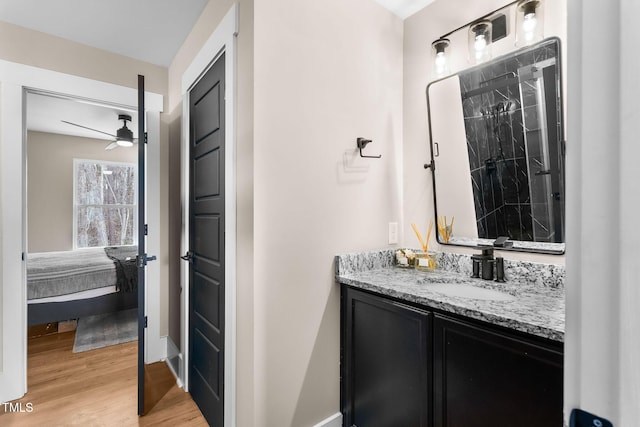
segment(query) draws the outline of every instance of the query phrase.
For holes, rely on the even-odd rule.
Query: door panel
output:
[[[197,200],[220,195],[220,183],[217,176],[209,176],[208,165],[218,165],[215,167],[220,168],[220,149],[216,149],[211,151],[195,161],[194,166],[195,179],[194,184],[194,195]]]
[[[224,276],[225,268],[224,235],[225,220],[224,167],[225,134],[224,123],[224,80],[225,58],[223,54],[190,92],[190,219],[190,251],[192,255],[190,267],[190,321],[189,334],[190,352],[189,369],[190,393],[210,425],[223,426],[224,398],[224,312],[225,289]]]
[[[199,253],[203,260],[219,264],[220,260],[220,232],[221,220],[220,216],[213,216],[204,215],[195,218],[195,228],[199,231],[198,235],[194,236],[194,252]],[[202,269],[209,267],[214,270],[209,274],[213,274],[220,273],[216,265],[209,266],[203,265]]]
[[[201,138],[203,135],[207,135],[219,130],[221,121],[220,120],[220,116],[221,110],[219,106],[221,102],[220,95],[220,84],[215,83],[214,86],[204,93],[201,98],[197,99],[194,104],[195,131],[197,138]],[[196,141],[196,145],[200,144],[201,141]]]
[[[194,289],[194,306],[195,312],[203,316],[203,321],[209,322],[210,326],[219,330],[221,328],[220,315],[219,310],[216,310],[220,303],[220,297],[221,287],[219,282],[201,274],[197,274],[194,278],[193,291]]]

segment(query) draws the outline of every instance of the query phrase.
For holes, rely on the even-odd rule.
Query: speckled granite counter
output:
[[[383,250],[336,256],[336,280],[340,283],[426,306],[557,341],[564,341],[564,266],[505,260],[506,284],[471,278],[471,262],[469,256],[445,253],[437,254],[438,269],[428,272],[395,266],[394,250]],[[516,297],[508,300],[476,299],[446,294],[430,289],[430,284],[470,285],[502,292]]]

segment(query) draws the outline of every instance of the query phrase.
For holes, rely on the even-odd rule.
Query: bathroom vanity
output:
[[[564,270],[561,266],[507,261],[506,267],[507,283],[501,283],[471,278],[471,262],[468,255],[438,254],[438,270],[427,272],[395,266],[394,251],[375,251],[359,254],[344,255],[336,257],[336,279],[341,285],[341,402],[345,426],[549,426],[562,425],[564,298]]]

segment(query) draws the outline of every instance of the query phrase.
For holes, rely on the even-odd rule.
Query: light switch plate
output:
[[[390,222],[388,225],[388,242],[390,245],[393,244],[397,244],[398,242],[398,223],[396,222]]]

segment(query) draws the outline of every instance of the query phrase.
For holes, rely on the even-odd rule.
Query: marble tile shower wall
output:
[[[533,152],[534,157],[527,157],[527,151],[540,144],[531,144],[540,134],[536,121],[537,97],[528,85],[522,94],[517,69],[541,61],[557,54],[553,48],[544,47],[460,74],[461,93],[478,231],[480,238],[494,238],[498,236],[509,236],[512,240],[534,241],[534,227],[529,180],[529,163],[540,156]],[[525,141],[525,131],[530,141]],[[524,113],[522,109],[523,101],[525,106]]]
[[[479,237],[488,238],[499,236],[508,236],[516,240],[533,240],[528,187],[528,176],[520,101],[519,86],[517,82],[485,91],[469,91],[463,95],[463,108],[474,198]],[[489,80],[494,78],[490,75],[485,78]]]

